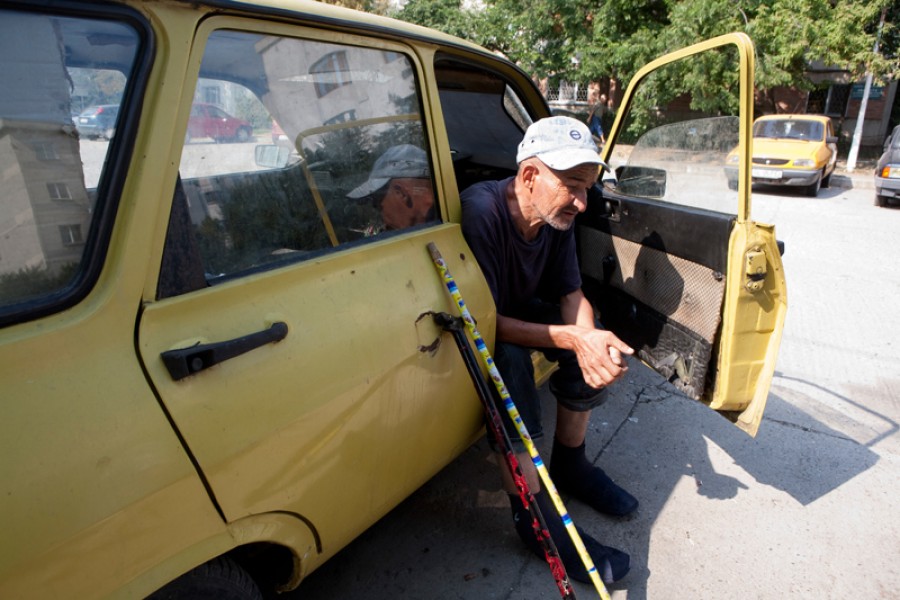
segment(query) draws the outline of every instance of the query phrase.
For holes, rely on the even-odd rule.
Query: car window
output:
[[[188,257],[204,274],[204,285],[249,272],[331,252],[407,229],[437,222],[439,215],[413,62],[403,53],[334,43],[220,29],[209,35],[192,101],[204,103],[215,119],[189,123],[180,164],[180,191],[187,206],[194,251]]]
[[[100,253],[98,225],[107,215],[100,190],[117,130],[117,109],[128,93],[141,37],[131,24],[105,19],[2,10],[0,14],[0,77],[6,83],[0,87],[0,170],[4,175],[0,214],[0,320],[38,315],[66,305],[89,287],[87,271],[90,251]]]
[[[680,60],[654,71],[638,83],[633,100],[619,125],[609,162],[616,171],[616,182],[604,174],[604,185],[615,189],[620,194],[733,214],[738,213],[738,198],[735,192],[729,193],[729,184],[724,168],[730,159],[736,162],[739,139],[738,52],[732,45]],[[672,83],[687,81],[697,72],[721,72],[728,85],[720,86],[704,95],[687,93]]]
[[[518,92],[500,75],[467,62],[461,62],[452,57],[439,55],[435,62],[435,73],[439,90],[442,113],[450,144],[458,187],[460,191],[479,181],[504,178],[516,172],[516,150],[525,131],[534,118],[528,111]]]

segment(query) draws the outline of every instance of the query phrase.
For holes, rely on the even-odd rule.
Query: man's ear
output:
[[[520,166],[519,175],[527,190],[533,190],[535,180],[539,173],[539,168],[533,162],[529,161],[524,163]]]

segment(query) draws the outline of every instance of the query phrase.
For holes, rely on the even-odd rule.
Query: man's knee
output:
[[[598,389],[590,386],[586,383],[581,375],[580,371],[576,374],[559,370],[550,377],[549,388],[551,392],[562,406],[572,411],[579,412],[589,411],[605,402],[608,396],[608,391],[606,387]]]

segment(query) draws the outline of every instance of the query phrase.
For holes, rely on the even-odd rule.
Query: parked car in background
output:
[[[837,161],[837,138],[830,118],[819,115],[767,115],[757,119],[753,126],[752,182],[760,184],[801,188],[807,196],[816,197],[821,187],[828,187]],[[726,175],[730,189],[737,190],[737,154],[732,151],[727,160]]]
[[[100,138],[108,140],[112,139],[115,132],[116,121],[118,114],[118,105],[96,105],[89,107],[79,114],[74,120],[79,136],[91,139],[95,139]]]
[[[248,142],[253,136],[253,127],[248,121],[232,116],[217,106],[209,104],[193,104],[187,130],[186,141],[196,138],[211,138],[217,142],[227,141]]]
[[[894,128],[892,134],[885,140],[884,151],[877,163],[875,174],[875,206],[885,206],[900,199],[900,124]]]

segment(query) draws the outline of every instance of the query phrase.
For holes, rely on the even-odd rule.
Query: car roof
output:
[[[376,30],[389,31],[404,37],[435,41],[440,43],[459,46],[494,55],[484,48],[466,40],[426,27],[383,16],[325,3],[317,0],[175,0],[180,4],[188,5],[193,8],[206,7],[217,9],[229,9],[243,12],[248,11],[325,21],[337,26],[344,24]],[[157,3],[168,4],[170,0],[161,0]]]

